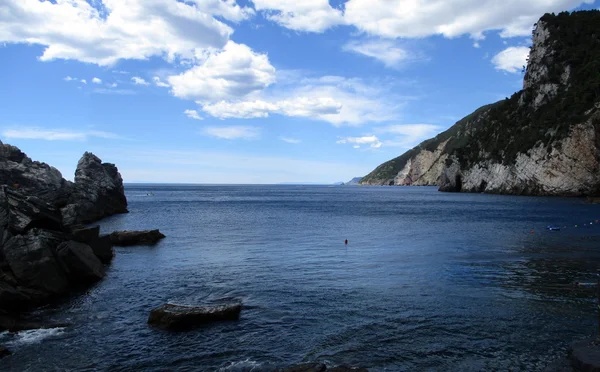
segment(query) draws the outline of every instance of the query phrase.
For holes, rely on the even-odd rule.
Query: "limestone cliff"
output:
[[[438,185],[441,191],[479,192],[530,195],[595,195],[600,193],[600,11],[583,11],[571,13],[548,14],[541,18],[534,29],[532,45],[522,90],[504,100],[479,109],[436,137],[426,141],[397,158],[383,164],[361,180],[361,184],[382,185]]]

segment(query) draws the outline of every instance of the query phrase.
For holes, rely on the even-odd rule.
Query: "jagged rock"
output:
[[[21,309],[26,307],[31,301],[30,297],[13,286],[5,282],[0,281],[0,309],[4,309],[13,311],[17,311]]]
[[[3,249],[6,261],[15,277],[20,282],[32,288],[41,290],[50,294],[56,295],[65,293],[69,286],[67,278],[54,256],[53,251],[65,238],[62,234],[45,230],[37,229],[32,229],[24,235],[17,235],[8,240]]]
[[[92,241],[98,239],[100,232],[100,226],[96,226],[87,228],[83,227],[78,228],[71,231],[71,239],[78,242],[87,244]]]
[[[58,231],[62,231],[62,224],[60,212],[51,205],[34,196],[25,196],[17,192],[8,189],[7,186],[1,186],[0,192],[0,223],[4,223],[6,217],[8,219],[6,227],[14,234],[22,233],[34,227]]]
[[[276,370],[276,372],[322,372],[326,371],[327,368],[325,364],[319,363],[304,363],[306,364],[301,364],[288,367]]]
[[[153,326],[167,330],[178,331],[186,331],[211,322],[239,319],[241,308],[241,304],[233,304],[208,307],[178,305],[172,304],[165,304],[151,311],[148,319],[148,323]]]
[[[146,245],[154,245],[166,236],[158,230],[148,230],[144,231],[117,231],[110,234],[110,239],[113,245],[118,246]]]
[[[56,249],[58,258],[64,266],[69,277],[73,283],[77,283],[86,284],[95,282],[104,278],[104,268],[101,261],[95,255],[91,247],[83,243],[72,241],[60,243]]]
[[[12,354],[6,347],[0,345],[0,359],[1,359]]]
[[[104,163],[96,156],[91,153],[86,152],[78,163],[75,175],[75,179],[74,190],[69,198],[68,205],[62,209],[63,218],[66,225],[71,225],[83,223],[89,223],[104,217],[120,213],[127,213],[127,202],[124,192],[124,188],[122,178],[115,165],[108,163]]]

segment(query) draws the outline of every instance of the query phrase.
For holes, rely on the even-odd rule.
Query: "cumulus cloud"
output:
[[[270,63],[266,55],[255,53],[248,46],[229,41],[222,51],[210,54],[203,63],[192,68],[179,75],[170,76],[168,80],[172,88],[172,92],[176,97],[204,102],[243,97],[253,92],[262,90],[275,82],[276,78],[275,69]]]
[[[87,81],[85,79],[81,79],[80,82],[83,84],[87,84]]]
[[[259,128],[250,126],[213,126],[209,127],[205,127],[202,133],[205,135],[215,137],[221,139],[233,140],[238,139],[243,139],[248,140],[257,138],[259,135]]]
[[[68,82],[72,81],[76,81],[79,79],[68,76],[66,76],[63,80]]]
[[[42,140],[55,141],[59,140],[66,141],[85,141],[92,137],[111,139],[117,139],[121,137],[113,133],[98,131],[76,131],[65,129],[45,129],[37,127],[21,127],[17,129],[7,129],[1,132],[2,136],[8,139],[25,139]]]
[[[150,84],[147,81],[142,78],[135,76],[137,77],[132,77],[131,81],[136,85],[140,85],[147,86]]]
[[[344,23],[344,18],[341,10],[330,7],[328,0],[252,0],[257,10],[262,10],[266,18],[279,24],[289,29],[297,31],[322,32],[333,26]]]
[[[266,17],[284,27],[297,31],[322,32],[328,28],[340,24],[352,25],[366,34],[388,38],[418,38],[437,35],[451,38],[467,34],[476,39],[481,39],[485,31],[498,30],[502,37],[527,36],[531,33],[532,26],[545,12],[559,12],[566,9],[572,9],[582,4],[593,4],[595,0],[507,0],[503,1],[489,0],[350,0],[345,3],[344,13],[330,6],[327,0],[308,0],[304,1],[288,0],[253,0],[257,9],[263,10]]]
[[[373,39],[374,40],[356,41],[352,41],[346,44],[342,48],[343,50],[373,58],[383,63],[386,67],[393,68],[397,68],[403,63],[419,59],[419,56],[397,45],[397,43],[389,40]]]
[[[289,72],[283,80],[280,87],[271,92],[262,92],[258,98],[239,100],[222,100],[218,102],[201,104],[202,109],[210,115],[221,119],[234,118],[260,118],[275,114],[293,117],[301,117],[328,122],[336,126],[346,125],[357,126],[369,122],[382,122],[396,117],[398,108],[402,105],[400,98],[394,96],[382,87],[374,87],[365,83],[359,79],[352,79],[336,76],[327,76],[316,78],[304,78]]]
[[[515,73],[520,72],[523,66],[527,63],[526,61],[530,51],[530,48],[526,47],[509,47],[496,55],[492,58],[492,62],[496,69],[505,71],[511,73]]]
[[[103,81],[99,78],[95,77],[92,79],[92,83],[97,84],[101,84],[102,82]]]
[[[197,120],[202,120],[202,116],[201,118],[196,110],[191,110],[189,109],[184,111],[184,114],[189,118]]]
[[[160,78],[155,76],[154,78],[153,76],[153,82],[154,82],[156,86],[161,87],[167,88],[171,86],[170,85],[162,81],[161,80]]]
[[[184,2],[173,0],[101,0],[90,2],[83,0],[63,0],[55,2],[34,0],[3,0],[0,4],[0,42],[35,44],[46,47],[40,57],[42,61],[69,59],[105,66],[112,65],[122,59],[147,59],[155,56],[164,57],[170,61],[175,59],[192,60],[205,49],[224,47],[234,30],[218,18],[235,22],[245,19],[253,14],[253,9],[238,6],[234,0],[195,0]]]

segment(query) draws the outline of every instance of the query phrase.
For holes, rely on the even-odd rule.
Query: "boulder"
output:
[[[93,252],[91,247],[83,243],[72,241],[68,241],[59,244],[56,250],[58,258],[65,268],[68,276],[74,284],[89,284],[101,280],[104,276],[104,268],[102,263]]]
[[[0,281],[0,309],[8,310],[13,311],[17,311],[24,308],[31,302],[31,298],[26,294],[20,291],[13,286],[5,282]]]
[[[24,285],[32,288],[41,290],[49,294],[63,294],[68,290],[69,284],[66,276],[60,265],[55,258],[53,252],[56,247],[64,240],[64,236],[59,233],[46,230],[37,229],[33,229],[28,231],[26,235],[18,235],[14,236],[7,241],[3,248],[5,259],[16,279]]]
[[[301,364],[292,366],[285,368],[279,369],[275,372],[321,372],[326,371],[327,368],[325,364],[319,363],[304,363],[306,364]]]
[[[106,235],[99,236],[100,228],[98,225],[90,228],[81,227],[73,230],[70,235],[71,239],[77,242],[84,243],[90,246],[94,254],[103,264],[107,264],[111,262],[114,256],[114,251],[110,236]]]
[[[600,372],[600,342],[596,340],[583,340],[572,343],[569,347],[568,355],[571,365],[575,370],[582,372]]]
[[[148,230],[144,231],[117,231],[110,234],[110,239],[113,245],[118,246],[146,245],[154,245],[166,236],[158,230]]]
[[[186,331],[208,323],[229,320],[238,320],[241,312],[241,304],[232,304],[206,307],[177,305],[173,304],[165,304],[151,311],[148,319],[148,323],[153,326],[167,330],[178,331]]]
[[[0,346],[0,359],[1,359],[12,354],[7,348],[1,345]]]
[[[112,242],[109,235],[102,235],[97,239],[88,243],[96,257],[104,264],[107,264],[111,262],[114,256],[114,251]]]
[[[124,188],[122,178],[115,165],[108,163],[104,163],[96,156],[91,153],[86,152],[79,161],[76,169],[74,189],[69,198],[68,203],[62,210],[65,225],[72,225],[84,223],[90,223],[105,217],[120,213],[127,213],[127,201],[124,192]]]

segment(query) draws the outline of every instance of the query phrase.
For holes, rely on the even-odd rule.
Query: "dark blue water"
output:
[[[74,323],[70,328],[0,335],[0,341],[13,349],[15,355],[0,361],[1,370],[207,370],[260,371],[297,362],[319,360],[333,365],[346,364],[368,367],[373,371],[452,370],[539,370],[564,353],[570,341],[595,334],[594,292],[573,284],[578,281],[595,281],[600,267],[600,225],[590,224],[600,217],[600,205],[585,205],[582,199],[538,198],[438,193],[435,188],[268,186],[130,187],[126,189],[131,213],[102,220],[102,231],[160,228],[168,237],[155,247],[119,248],[105,280],[67,303],[40,312],[52,319]],[[170,333],[149,328],[146,323],[149,310],[164,303],[207,304],[224,302],[240,298],[245,305],[239,322],[219,323],[185,333]],[[569,226],[558,233],[544,230],[548,224]]]

